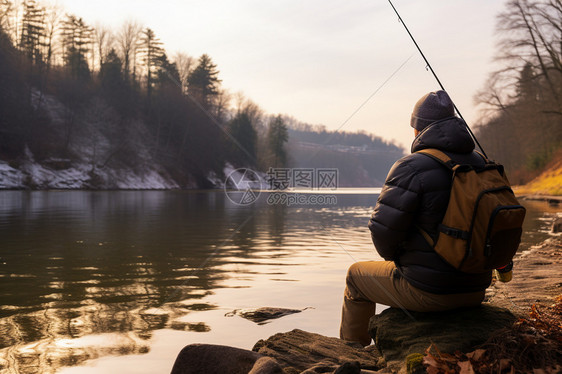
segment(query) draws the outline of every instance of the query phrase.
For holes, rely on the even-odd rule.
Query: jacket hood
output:
[[[422,131],[418,135],[413,142],[411,148],[412,153],[425,149],[434,148],[447,152],[456,153],[470,153],[474,150],[475,145],[467,129],[465,122],[461,118],[455,117],[452,117],[432,123]]]

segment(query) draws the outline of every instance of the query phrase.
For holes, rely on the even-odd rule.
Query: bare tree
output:
[[[533,72],[533,80],[544,83],[542,88],[548,91],[542,93],[550,98],[551,109],[562,114],[561,91],[560,85],[562,74],[562,2],[558,0],[539,1],[527,0],[510,0],[506,5],[506,10],[498,15],[496,31],[500,39],[498,44],[499,50],[495,60],[502,64],[502,68],[491,75],[491,80],[494,84],[496,93],[502,93],[491,101],[486,95],[476,101],[486,104],[492,103],[495,107],[500,102],[510,102],[517,90],[523,68],[528,65]]]
[[[227,114],[229,110],[232,97],[228,90],[224,89],[219,89],[218,93],[215,99],[215,112],[214,114],[217,120],[222,123],[226,120]]]
[[[138,22],[131,20],[125,22],[117,34],[116,39],[121,56],[120,56],[123,61],[125,75],[128,77],[131,75],[131,68],[133,68],[132,74],[134,80],[135,74],[136,64],[135,62],[138,43],[142,27]]]
[[[114,36],[110,28],[106,26],[98,23],[94,28],[94,37],[97,48],[97,55],[100,69],[104,62],[104,60],[107,55],[112,48],[114,43]]]
[[[498,157],[512,170],[521,170],[525,168],[540,169],[554,152],[558,148],[562,145],[562,0],[510,0],[506,3],[505,10],[498,15],[496,31],[499,38],[496,60],[502,67],[491,74],[484,88],[475,96],[475,101],[484,108],[482,122],[478,131],[483,144],[494,158]]]
[[[10,19],[9,21],[10,14],[13,8],[13,5],[11,1],[5,0],[0,0],[0,29],[5,30],[3,31],[9,30],[10,26]]]
[[[47,6],[47,11],[45,23],[45,45],[46,49],[45,56],[45,60],[48,69],[51,66],[53,58],[55,52],[54,48],[55,44],[54,42],[56,34],[60,26],[61,16],[63,12],[61,6],[56,3],[52,3]]]
[[[180,77],[180,81],[182,86],[182,93],[187,93],[187,80],[191,72],[195,65],[196,60],[192,57],[182,52],[178,52],[173,56],[172,60],[176,65]]]

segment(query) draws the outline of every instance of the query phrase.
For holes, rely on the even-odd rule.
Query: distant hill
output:
[[[363,132],[340,132],[328,131],[322,128],[309,127],[304,129],[289,128],[289,150],[291,166],[298,168],[338,168],[339,186],[344,187],[379,187],[383,185],[389,170],[393,163],[404,155],[404,150],[400,147],[374,135]]]

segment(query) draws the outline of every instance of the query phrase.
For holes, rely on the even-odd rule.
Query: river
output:
[[[374,250],[366,224],[380,189],[350,190],[341,189],[319,193],[325,198],[312,200],[309,192],[300,202],[267,199],[267,192],[252,204],[239,205],[222,191],[124,191],[102,192],[78,191],[0,191],[0,373],[146,373],[169,372],[176,356],[183,346],[193,343],[209,343],[251,348],[257,340],[296,328],[337,337],[346,268],[355,261],[381,259]],[[548,237],[549,217],[562,210],[540,202],[525,202],[528,211],[521,251]],[[234,309],[255,308],[264,306],[306,309],[302,312],[259,325],[236,316],[224,316]]]

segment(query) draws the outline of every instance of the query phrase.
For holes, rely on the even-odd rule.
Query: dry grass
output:
[[[546,167],[544,172],[527,184],[523,186],[518,186],[514,187],[515,193],[519,195],[543,195],[558,196],[562,195],[562,149],[555,154],[555,155],[550,163]]]

